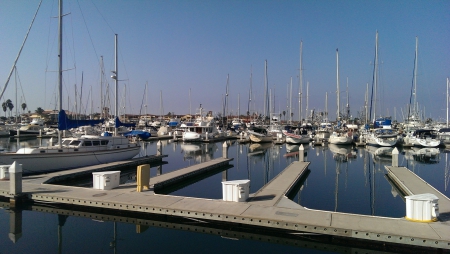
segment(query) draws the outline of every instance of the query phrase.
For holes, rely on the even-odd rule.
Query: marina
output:
[[[314,148],[319,152],[327,147],[306,146],[304,162],[299,161],[302,154],[286,158],[286,166],[277,170],[270,178],[265,178],[264,183],[255,191],[251,186],[249,198],[244,202],[231,202],[222,200],[221,196],[192,197],[176,194],[180,191],[184,193],[189,186],[181,184],[181,191],[176,188],[180,181],[171,183],[172,178],[193,178],[193,171],[200,175],[210,171],[222,181],[234,180],[233,168],[241,164],[239,150],[248,145],[235,143],[221,148],[216,143],[209,160],[205,157],[211,150],[205,148],[206,154],[198,153],[195,165],[167,170],[158,169],[150,178],[150,191],[136,192],[136,182],[121,183],[119,187],[111,190],[96,190],[91,187],[81,187],[62,185],[57,185],[53,177],[57,176],[60,181],[67,177],[73,178],[74,172],[93,174],[91,169],[76,169],[49,174],[44,177],[23,178],[24,195],[35,205],[53,203],[61,208],[56,210],[63,214],[64,209],[81,210],[76,214],[84,214],[86,209],[107,209],[110,215],[95,215],[111,220],[114,216],[115,211],[120,213],[127,212],[132,217],[143,213],[155,216],[169,216],[175,219],[191,218],[197,220],[206,220],[213,224],[223,224],[238,225],[250,230],[249,234],[237,234],[246,240],[257,236],[252,233],[251,227],[259,227],[265,231],[273,231],[288,235],[298,233],[338,237],[353,242],[369,240],[375,245],[391,244],[396,248],[409,248],[402,245],[417,246],[425,248],[450,249],[450,236],[448,228],[448,218],[450,203],[447,197],[414,174],[405,175],[398,173],[409,169],[394,167],[388,164],[378,166],[385,167],[389,175],[394,174],[398,181],[405,184],[406,188],[398,185],[397,189],[408,189],[412,191],[406,195],[421,193],[433,193],[439,196],[439,221],[431,223],[422,223],[407,221],[404,216],[394,217],[377,216],[321,210],[295,201],[305,186],[310,184],[308,179],[316,161],[309,162],[307,158],[314,158],[314,155],[307,155]],[[336,148],[331,145],[332,150],[345,153],[333,153],[333,159],[336,163],[336,168],[358,158],[349,155],[347,147]],[[165,144],[149,142],[146,153],[153,151],[157,154],[169,150],[171,146],[180,147],[179,143],[164,140]],[[0,181],[1,195],[8,198],[9,185],[8,181]],[[266,145],[267,150],[253,156],[264,156],[268,153],[272,153],[282,147]],[[282,240],[290,245],[303,246],[301,241],[296,243],[291,239]],[[172,188],[172,193],[157,194],[159,189]],[[230,162],[235,162],[235,166],[231,168],[219,168]],[[152,225],[141,221],[135,224],[139,227]],[[418,186],[417,181],[423,183],[421,189],[415,189],[409,185]],[[331,248],[325,240],[323,248]],[[163,168],[168,167],[170,163],[158,166]],[[161,156],[155,155],[154,159],[161,160]],[[232,238],[237,233],[228,232]],[[165,182],[166,186],[154,187]],[[210,142],[199,146],[211,146]],[[222,157],[234,157],[231,161]],[[182,223],[174,227],[183,228]],[[115,170],[109,167],[102,170]],[[196,185],[195,181],[189,185]]]

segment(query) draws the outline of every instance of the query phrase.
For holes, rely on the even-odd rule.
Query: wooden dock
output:
[[[253,195],[245,202],[233,202],[214,199],[207,199],[155,194],[153,191],[137,192],[135,184],[123,185],[111,190],[96,190],[89,188],[44,184],[44,177],[24,178],[23,183],[23,194],[29,199],[36,202],[51,202],[56,204],[71,205],[85,207],[144,213],[155,215],[173,216],[179,218],[188,218],[255,227],[262,227],[268,230],[282,230],[289,231],[293,234],[309,233],[347,238],[353,241],[374,241],[370,244],[401,244],[401,246],[416,246],[445,249],[450,249],[450,224],[447,217],[439,217],[439,222],[427,223],[412,222],[402,218],[391,218],[315,210],[303,207],[285,197],[298,183],[308,170],[308,162],[294,162],[283,171]],[[207,168],[212,169],[212,164],[223,164],[227,159],[219,158],[209,162],[182,169],[178,174],[173,173],[172,177],[180,179],[190,176],[192,172],[206,172]],[[408,189],[415,193],[415,183],[417,176],[409,174],[395,174],[400,182],[405,182]],[[154,185],[163,182],[168,186],[171,182],[170,172],[166,176],[162,175],[151,179],[149,184]],[[0,181],[0,195],[9,197],[9,181]],[[424,185],[416,191],[429,193],[433,188],[428,185]],[[445,212],[447,208],[440,200],[441,212]]]

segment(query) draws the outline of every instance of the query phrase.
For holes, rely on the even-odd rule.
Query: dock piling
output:
[[[394,167],[398,167],[398,160],[399,152],[397,148],[395,147],[392,152],[392,166]]]
[[[11,194],[10,202],[12,206],[15,206],[16,201],[18,194],[19,196],[22,192],[22,164],[18,164],[15,160],[10,167],[9,169],[10,185],[10,196]]]
[[[302,143],[299,148],[299,160],[300,162],[304,162],[304,147]]]
[[[161,141],[158,141],[157,144],[157,154],[158,156],[162,154],[161,147],[162,144]]]
[[[228,146],[226,140],[223,144],[222,149],[223,147],[223,153],[222,151],[223,158],[228,158]]]

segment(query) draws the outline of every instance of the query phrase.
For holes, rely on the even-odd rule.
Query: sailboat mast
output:
[[[339,60],[338,49],[336,49],[336,60],[337,64],[336,69],[337,89],[337,112],[336,117],[338,122],[340,119],[340,98],[339,81]]]
[[[418,38],[416,35],[415,57],[414,74],[414,84],[413,103],[413,107],[414,113],[418,115],[419,109],[418,111],[418,106],[416,106],[417,100],[417,77],[418,59]]]
[[[290,93],[289,97],[290,101],[289,110],[289,118],[290,120],[289,122],[291,125],[292,121],[292,77],[291,75],[290,84]]]
[[[309,104],[309,81],[307,81],[306,92],[306,110],[305,110],[306,112],[305,117],[306,115],[306,119],[308,122],[309,111],[308,113],[309,108],[308,110]]]
[[[375,122],[376,116],[376,104],[377,100],[378,82],[377,84],[378,76],[378,30],[376,33],[376,42],[375,53],[374,72],[373,76],[374,74],[373,80],[374,78],[373,90],[374,88],[373,97],[373,117],[374,117],[372,122]]]
[[[302,84],[303,76],[302,69],[303,71],[302,62],[302,40],[300,43],[300,58],[299,81],[299,121],[299,125],[301,124],[302,108]]]
[[[328,92],[326,92],[325,105],[325,122],[328,122]]]
[[[103,110],[104,106],[103,93],[103,81],[104,69],[103,56],[101,56],[101,66],[100,85],[100,112],[100,119],[103,119]]]
[[[118,36],[119,35],[115,34],[115,69],[114,73],[115,87],[115,117],[118,118]],[[118,126],[115,125],[114,133],[114,137],[118,135]]]
[[[365,124],[368,124],[368,88],[369,84],[367,82],[366,87],[365,102]]]
[[[347,88],[346,86],[347,90],[346,88],[347,102],[346,106],[347,120],[351,119],[350,118],[350,113],[349,98],[348,83],[348,76],[347,78]]]
[[[59,102],[59,112],[63,111],[62,110],[62,31],[63,33],[62,26],[62,11],[63,9],[62,0],[60,0],[59,3],[59,13],[58,18],[59,16],[58,33],[59,34],[58,43],[59,52],[58,59],[58,82]],[[58,144],[61,148],[62,144],[61,131],[58,131]]]
[[[268,103],[267,99],[268,93],[268,89],[267,72],[267,60],[265,60],[265,69],[264,90],[264,116],[266,119],[268,112]],[[265,123],[265,118],[264,121]]]
[[[448,129],[449,125],[449,111],[448,107],[449,101],[449,78],[447,78],[447,84],[446,89],[447,87],[446,92],[447,90],[446,99],[447,97],[446,111],[446,118],[447,116],[446,122],[446,126]]]

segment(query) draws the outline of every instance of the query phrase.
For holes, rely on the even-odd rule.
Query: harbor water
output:
[[[0,253],[134,253],[141,252],[180,253],[192,252],[215,253],[228,253],[232,252],[245,253],[292,253],[302,251],[310,253],[324,253],[345,252],[355,248],[364,250],[364,247],[341,243],[308,245],[308,241],[314,241],[313,236],[307,235],[274,235],[270,232],[263,233],[255,231],[211,225],[205,221],[182,219],[154,218],[148,215],[115,213],[108,210],[104,218],[96,210],[93,214],[75,211],[52,204],[38,204],[10,210],[5,200],[0,206]],[[392,164],[392,148],[340,146],[331,145],[317,146],[307,145],[303,147],[305,161],[311,162],[307,178],[288,198],[309,209],[321,210],[396,218],[404,217],[406,213],[404,196],[387,180],[385,166]],[[299,145],[279,144],[240,144],[236,141],[227,141],[227,147],[223,148],[223,142],[213,143],[187,143],[163,140],[159,142],[143,142],[139,156],[151,155],[161,153],[168,156],[163,164],[151,166],[151,177],[223,156],[223,149],[228,149],[228,157],[233,159],[231,168],[219,170],[167,190],[163,190],[162,194],[211,199],[222,199],[222,180],[250,180],[250,193],[256,192],[294,161],[299,159]],[[450,196],[449,183],[449,168],[450,160],[446,149],[398,148],[400,153],[399,158],[399,165],[408,168],[446,196]],[[45,145],[48,140],[44,139],[17,140],[0,138],[0,149],[14,151],[19,147]],[[11,236],[10,221],[13,214],[20,214],[21,232],[16,235]],[[136,181],[135,169],[125,169],[121,177],[121,183],[131,183]],[[136,226],[135,220],[162,222],[144,228]],[[87,181],[68,183],[80,187],[92,187],[92,182]],[[234,236],[226,237],[216,232],[239,232]],[[240,237],[244,232],[247,237]]]

